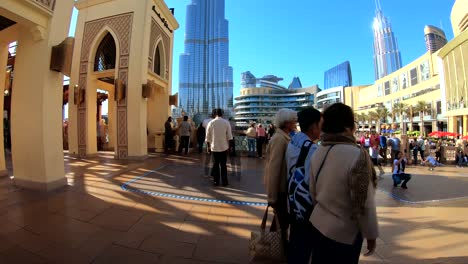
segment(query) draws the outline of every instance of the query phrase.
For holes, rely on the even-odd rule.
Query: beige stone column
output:
[[[96,78],[89,76],[86,88],[85,103],[87,108],[86,113],[86,130],[87,128],[86,136],[87,134],[86,156],[91,157],[97,155],[97,122],[96,118],[97,114],[97,104],[96,106],[97,98],[97,92],[98,82]]]
[[[0,176],[7,176],[8,174],[6,167],[4,151],[4,146],[3,119],[4,97],[4,96],[3,92],[5,88],[5,80],[6,76],[4,70],[5,69],[7,65],[8,55],[8,48],[9,44],[7,43],[1,43],[0,41],[0,69],[4,69],[0,72],[0,90],[1,92],[0,97],[1,95],[0,102],[0,108],[2,113],[1,118],[2,116],[2,120],[0,128]]]
[[[116,126],[117,122],[116,117],[116,102],[114,99],[114,91],[115,90],[111,89],[107,91],[109,92],[108,99],[108,118],[109,122],[108,126],[109,142],[109,146],[113,147],[114,151],[118,150],[117,149],[116,142]]]
[[[56,1],[55,13],[50,19],[48,28],[43,28],[39,26],[23,26],[19,29],[18,46],[15,67],[15,80],[13,84],[11,123],[13,171],[15,178],[15,184],[22,187],[47,191],[64,186],[68,183],[65,177],[62,143],[62,117],[61,108],[63,93],[63,74],[49,70],[52,46],[59,44],[67,37],[74,1],[70,0]]]
[[[437,121],[432,121],[432,131],[438,131],[439,130],[437,125]]]
[[[450,116],[448,117],[448,121],[447,128],[448,132],[456,132],[458,130],[457,126],[457,122],[456,117],[452,116]]]
[[[464,136],[468,135],[468,115],[464,115],[463,118],[463,132],[462,130],[463,136]]]

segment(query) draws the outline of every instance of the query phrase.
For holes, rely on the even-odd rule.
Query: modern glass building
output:
[[[349,61],[346,61],[326,71],[324,75],[324,90],[327,89],[335,87],[342,86],[346,87],[348,86],[352,86],[352,78],[351,69]]]
[[[302,84],[299,77],[294,77],[292,81],[288,87],[288,89],[297,89],[302,88]]]
[[[185,48],[184,53],[180,55],[179,76],[179,108],[191,115],[199,114],[206,115],[211,112],[213,108],[221,108],[227,111],[231,111],[233,107],[233,69],[229,65],[229,45],[228,22],[225,18],[225,0],[193,0],[187,7],[185,41]]]
[[[382,12],[379,0],[378,0],[376,10],[376,16],[373,23],[374,41],[374,56],[375,78],[377,80],[401,68],[402,66],[401,55],[397,44],[397,40],[392,30],[391,24],[388,19]]]
[[[437,51],[447,44],[447,39],[445,33],[442,29],[430,25],[426,25],[424,29],[426,46],[427,51],[429,51],[433,53]]]
[[[260,123],[272,123],[275,115],[279,109],[287,108],[298,111],[306,107],[313,106],[315,95],[319,89],[317,85],[310,87],[302,88],[287,88],[277,83],[283,79],[272,75],[268,75],[261,78],[256,78],[251,72],[245,72],[241,74],[241,95],[235,98],[236,102],[235,107],[235,118],[237,127],[247,127],[251,122]],[[297,77],[296,78],[291,82],[294,84]]]

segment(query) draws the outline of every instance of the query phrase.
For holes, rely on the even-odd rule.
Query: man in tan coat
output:
[[[287,202],[287,179],[288,175],[287,170],[287,164],[285,156],[288,144],[291,138],[289,134],[296,130],[297,114],[295,111],[288,109],[282,109],[275,115],[275,122],[278,129],[271,139],[267,151],[268,155],[265,167],[265,181],[268,203],[273,208],[283,234],[283,242],[286,242],[287,238],[288,221]],[[284,243],[285,251],[286,249],[286,243]]]

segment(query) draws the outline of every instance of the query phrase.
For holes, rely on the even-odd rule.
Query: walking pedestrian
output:
[[[203,151],[203,147],[206,135],[206,130],[204,126],[203,128],[203,123],[200,123],[200,124],[197,130],[197,134],[198,152],[201,154]]]
[[[188,116],[184,116],[182,121],[179,127],[180,129],[181,142],[180,142],[179,146],[178,153],[181,154],[183,149],[185,149],[185,155],[187,155],[188,154],[189,144],[191,133],[192,130],[191,125],[188,121]]]
[[[251,157],[255,157],[255,144],[257,135],[256,132],[255,125],[256,124],[252,123],[245,133],[247,138],[248,148],[248,156]]]
[[[164,145],[165,153],[167,154],[169,153],[169,149],[173,150],[173,143],[174,131],[172,121],[172,117],[168,117],[167,121],[165,123],[165,141]]]
[[[266,132],[264,128],[263,129],[262,124],[259,124],[257,127],[256,131],[257,139],[256,137],[257,149],[257,154],[259,158],[263,158],[263,145],[265,141],[266,137]]]

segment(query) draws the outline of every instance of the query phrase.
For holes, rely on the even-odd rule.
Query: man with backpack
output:
[[[286,153],[286,157],[288,172],[288,197],[290,221],[290,231],[288,253],[288,263],[300,264],[309,262],[312,250],[312,225],[309,220],[313,207],[312,199],[309,190],[311,164],[310,160],[318,146],[313,142],[320,138],[321,128],[321,113],[317,110],[313,108],[307,108],[297,113],[301,132],[294,135],[289,144]]]

